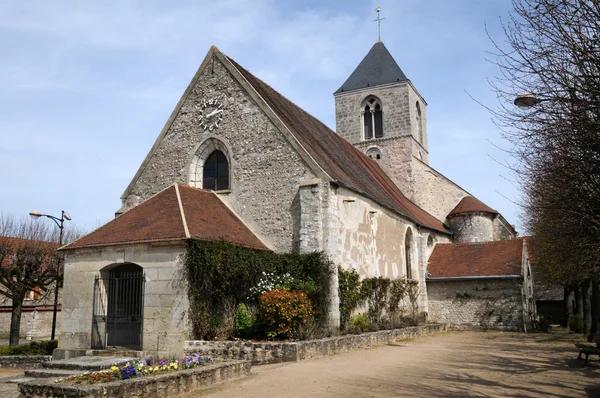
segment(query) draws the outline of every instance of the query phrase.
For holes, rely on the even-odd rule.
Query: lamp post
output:
[[[514,101],[514,105],[522,109],[527,109],[537,105],[541,102],[543,102],[532,93],[530,92],[525,92],[520,94],[516,97]]]
[[[62,246],[64,223],[65,219],[69,221],[72,219],[68,213],[63,210],[61,212],[61,216],[60,218],[47,214],[43,214],[36,210],[32,211],[29,214],[32,219],[38,219],[41,217],[46,217],[52,219],[56,224],[59,228],[59,247]],[[51,340],[55,339],[56,320],[57,314],[58,295],[59,287],[59,282],[57,277],[55,281],[55,286],[53,312],[53,317],[51,335]]]

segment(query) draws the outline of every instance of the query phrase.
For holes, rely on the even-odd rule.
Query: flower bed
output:
[[[248,375],[252,366],[249,361],[235,361],[219,362],[215,362],[194,368],[175,371],[158,372],[139,377],[94,384],[76,384],[56,383],[42,379],[22,382],[17,385],[22,398],[58,397],[92,397],[96,398],[103,397],[128,397],[149,398],[173,396],[227,381],[235,380]]]
[[[76,384],[89,384],[106,383],[120,380],[124,380],[151,375],[196,368],[213,361],[210,356],[203,358],[198,354],[187,357],[181,360],[176,359],[171,361],[164,359],[156,361],[152,360],[141,360],[138,362],[128,363],[121,367],[113,366],[109,369],[84,373],[82,374],[56,380],[55,383]]]

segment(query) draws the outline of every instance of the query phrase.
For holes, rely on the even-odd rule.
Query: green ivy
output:
[[[193,337],[197,339],[213,339],[226,322],[225,316],[227,307],[237,308],[239,303],[246,303],[250,288],[257,284],[264,272],[271,272],[279,275],[288,274],[300,282],[290,290],[298,290],[305,289],[318,314],[325,313],[325,289],[328,285],[333,268],[325,253],[317,252],[305,254],[291,253],[275,253],[271,251],[259,250],[239,246],[223,241],[202,241],[189,239],[187,243],[187,248],[184,260],[184,271],[188,286],[188,294],[190,305],[189,317],[192,327]]]

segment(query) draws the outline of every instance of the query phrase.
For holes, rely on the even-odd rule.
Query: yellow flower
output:
[[[112,365],[111,370],[116,371],[120,370],[119,369],[117,366],[113,366]]]

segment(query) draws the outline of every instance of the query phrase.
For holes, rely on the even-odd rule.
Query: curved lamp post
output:
[[[65,219],[69,221],[72,219],[68,213],[63,210],[61,212],[61,216],[60,218],[47,214],[43,214],[36,210],[29,213],[30,217],[35,220],[41,217],[46,217],[52,219],[60,229],[59,238],[59,247],[62,246],[64,223]],[[51,336],[51,340],[55,339],[56,320],[57,314],[57,307],[59,286],[58,279],[55,282],[55,290],[53,310],[53,316]]]

